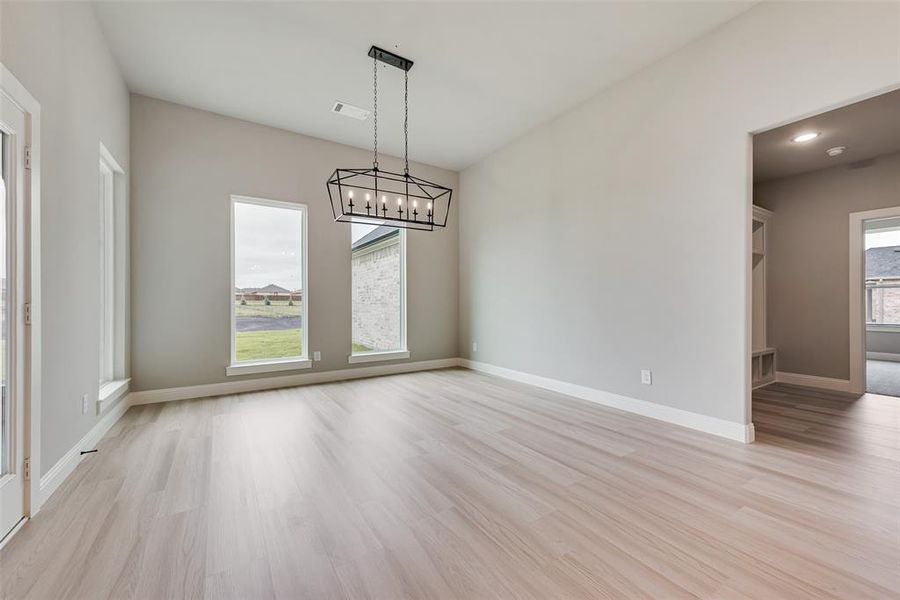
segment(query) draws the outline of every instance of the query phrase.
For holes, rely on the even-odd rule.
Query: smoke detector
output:
[[[332,112],[353,118],[362,121],[366,120],[370,113],[370,111],[341,101],[336,101],[332,108]]]
[[[826,150],[826,154],[831,157],[835,157],[840,155],[846,150],[846,146],[836,146]]]

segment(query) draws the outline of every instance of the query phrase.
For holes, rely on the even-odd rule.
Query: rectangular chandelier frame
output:
[[[372,224],[427,231],[433,231],[435,227],[446,227],[452,196],[451,189],[410,174],[395,173],[373,168],[338,168],[326,183],[335,221]]]

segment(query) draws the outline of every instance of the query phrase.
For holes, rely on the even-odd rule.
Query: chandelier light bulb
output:
[[[397,201],[398,206],[402,204],[402,198],[398,196]]]
[[[385,204],[386,204],[386,196],[383,196],[382,199],[382,203]]]
[[[351,200],[353,197],[353,190],[349,190],[348,192],[348,196]]]
[[[370,194],[368,193],[367,192],[365,197],[367,202],[371,201],[370,200]]]

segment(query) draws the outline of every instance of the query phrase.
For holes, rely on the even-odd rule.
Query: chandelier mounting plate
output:
[[[368,56],[382,62],[398,68],[404,71],[409,71],[413,65],[413,61],[405,58],[396,54],[373,45],[368,52]]]

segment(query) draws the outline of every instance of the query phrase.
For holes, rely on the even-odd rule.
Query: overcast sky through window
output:
[[[896,246],[900,246],[900,231],[883,231],[881,232],[867,232],[865,235],[865,249],[879,247]]]
[[[301,232],[301,212],[297,210],[235,202],[235,286],[239,288],[257,288],[272,284],[294,291],[301,288],[302,252]]]

